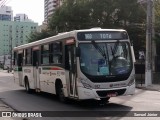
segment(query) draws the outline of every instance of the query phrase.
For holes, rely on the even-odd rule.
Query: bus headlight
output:
[[[83,83],[84,88],[91,89],[92,88],[91,85],[88,84],[86,80],[81,80],[82,85]]]
[[[130,86],[135,83],[135,78],[136,77],[132,76],[128,84],[128,86]]]

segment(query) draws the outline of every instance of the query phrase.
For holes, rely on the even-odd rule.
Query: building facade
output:
[[[26,14],[16,14],[15,18],[14,16],[14,21],[24,22],[28,22],[31,21]]]
[[[56,9],[57,8],[61,6],[64,0],[44,0],[44,22],[46,22],[47,23],[49,18],[50,18],[53,13],[54,15],[54,13]]]
[[[11,54],[12,49],[16,46],[17,46],[28,43],[28,38],[31,32],[33,32],[37,31],[38,23],[28,22],[24,22],[8,21],[0,21],[0,56],[2,56],[4,57],[0,57],[3,58],[2,60],[0,59],[0,62],[3,63],[4,58],[5,57],[3,56],[7,56]]]
[[[0,7],[0,20],[3,21],[12,21],[13,19],[13,12],[11,8],[12,7],[7,6],[4,6]]]

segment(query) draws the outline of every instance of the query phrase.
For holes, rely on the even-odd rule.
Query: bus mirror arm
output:
[[[80,57],[80,54],[81,52],[79,47],[76,47],[76,57]]]

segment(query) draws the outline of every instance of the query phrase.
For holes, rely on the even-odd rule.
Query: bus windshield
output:
[[[95,43],[81,43],[79,44],[80,50],[80,65],[81,71],[85,74],[87,74],[93,76],[101,76],[106,75],[104,76],[111,75],[119,75],[126,74],[130,72],[132,67],[132,63],[130,49],[129,44],[128,42],[124,42],[100,43],[101,42],[97,43],[93,42]]]

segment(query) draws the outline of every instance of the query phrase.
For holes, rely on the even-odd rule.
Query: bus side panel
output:
[[[57,77],[57,75],[56,77],[57,71],[53,70],[46,70],[42,72],[44,73],[43,78],[46,82],[46,87],[45,87],[47,92],[50,93],[55,94],[56,93],[55,90],[55,81]]]
[[[40,90],[44,92],[48,92],[47,89],[47,82],[49,74],[49,71],[48,70],[44,70],[44,67],[41,67],[40,70],[41,72],[39,80],[40,78]]]
[[[132,86],[127,86],[127,89],[125,93],[123,94],[126,95],[134,95],[135,93],[135,84],[130,85]]]
[[[133,85],[127,86],[126,93],[125,91],[124,95],[131,95],[135,94],[135,68],[133,66],[133,69],[131,73],[129,79],[128,77],[129,81],[133,81],[132,84]]]
[[[29,85],[31,89],[35,89],[34,86],[33,72],[33,66],[27,66],[23,67],[23,84],[26,76],[28,79]]]
[[[48,82],[47,86],[47,90],[49,93],[56,94],[55,84],[56,80],[61,80],[62,83],[64,88],[66,88],[65,85],[66,87],[65,75],[64,77],[65,73],[64,70],[49,70],[50,76],[48,77],[48,81],[46,82]]]
[[[55,70],[58,69],[54,66],[55,67],[51,66],[53,67],[43,67],[41,68],[40,81],[40,87],[41,91],[47,92],[49,93],[56,94],[55,85],[56,80],[61,80],[62,83],[64,88],[65,96],[67,96],[66,93],[66,84],[65,75],[65,71],[63,70]]]
[[[69,93],[68,95],[68,88],[67,81],[66,70],[62,70],[60,71],[61,77],[58,77],[61,79],[63,86],[64,93],[65,97],[68,97]]]

